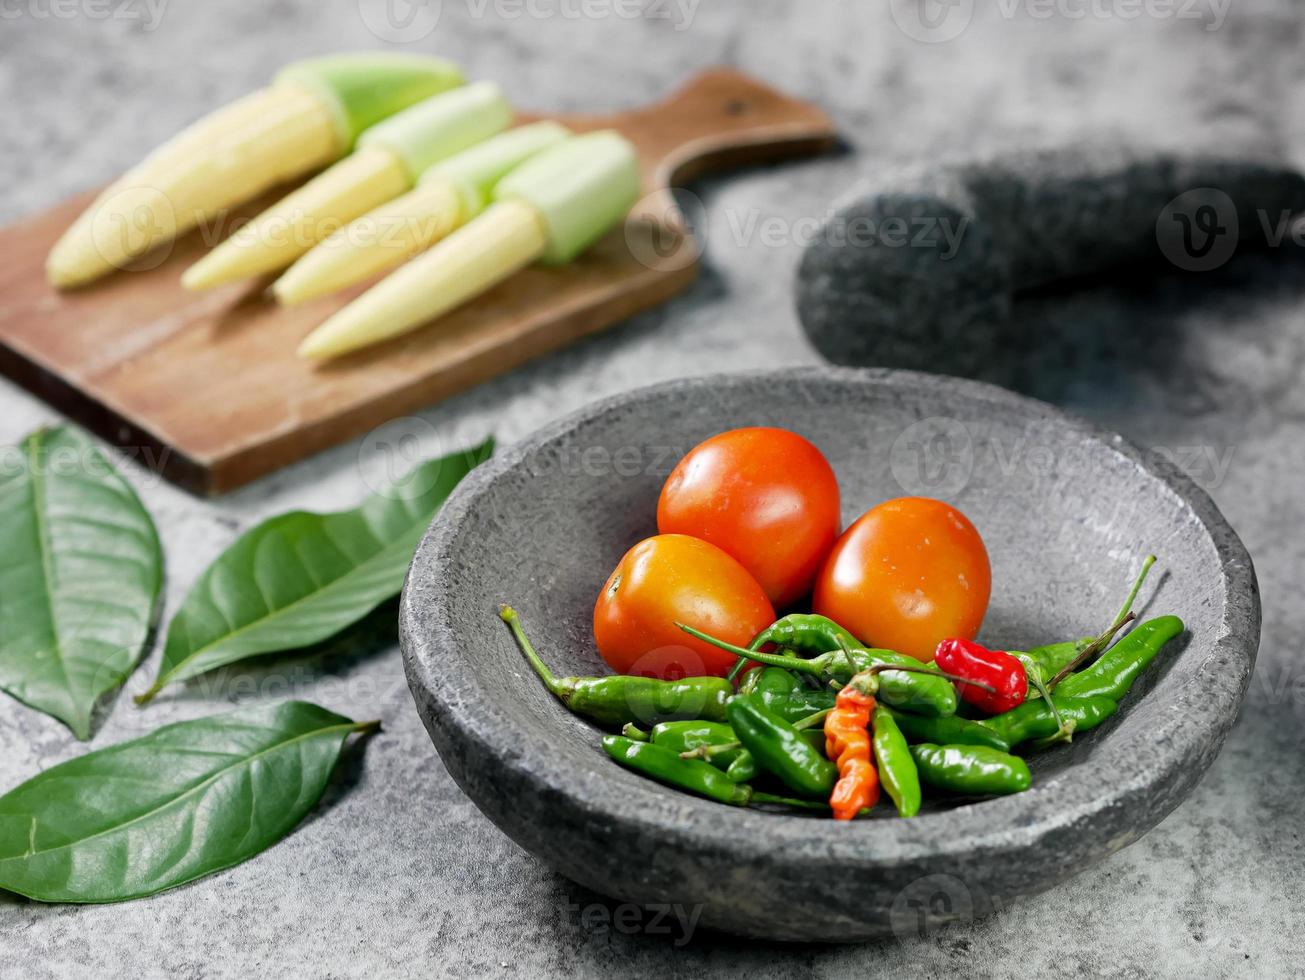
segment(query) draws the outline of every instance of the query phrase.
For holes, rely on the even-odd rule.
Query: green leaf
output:
[[[284,837],[318,801],[349,733],[375,731],[378,722],[358,723],[306,702],[286,702],[165,726],[144,737],[96,751],[50,768],[0,798],[0,888],[44,902],[104,903],[146,896],[238,864]]]
[[[0,460],[0,687],[24,703],[64,721],[79,739],[89,739],[92,711],[99,697],[122,684],[138,661],[153,618],[162,577],[162,558],[156,529],[141,502],[86,435],[76,429],[67,427],[36,431]]]
[[[417,543],[439,507],[466,473],[492,453],[492,438],[479,446],[421,464],[399,482],[373,496],[355,510],[325,515],[298,511],[271,518],[242,535],[201,576],[171,621],[158,679],[137,701],[144,704],[166,685],[251,656],[299,648],[329,638],[399,592]]]

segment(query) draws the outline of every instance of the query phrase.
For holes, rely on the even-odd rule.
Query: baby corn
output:
[[[494,191],[494,203],[484,213],[396,271],[331,317],[306,338],[299,348],[300,356],[316,359],[334,357],[411,330],[466,302],[536,260],[562,264],[576,257],[622,219],[638,197],[639,177],[636,154],[629,142],[610,129],[569,139],[534,157],[500,181]]]
[[[419,174],[440,160],[471,147],[507,127],[512,113],[497,85],[480,83],[433,97],[404,110],[360,134],[356,151],[262,213],[187,270],[182,279],[186,288],[201,289],[285,268],[343,225],[412,188]]]
[[[284,181],[327,165],[349,151],[360,131],[410,104],[462,83],[459,69],[443,59],[389,54],[334,55],[295,63],[278,74],[272,84],[191,125],[107,188],[61,237],[47,258],[47,276],[52,284],[63,289],[88,283],[121,267],[159,245]]]
[[[569,137],[569,130],[555,122],[540,122],[510,130],[431,167],[423,173],[416,188],[367,213],[325,239],[290,267],[271,287],[275,297],[284,305],[298,304],[375,277],[407,261],[482,212],[497,181],[526,160]]]

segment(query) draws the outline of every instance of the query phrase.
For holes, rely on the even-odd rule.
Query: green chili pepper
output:
[[[976,723],[983,728],[990,729],[1011,746],[1035,739],[1052,737],[1062,730],[1052,707],[1044,700],[1026,702],[1011,710]],[[1099,725],[1115,713],[1117,706],[1114,701],[1104,697],[1066,697],[1059,690],[1050,698],[1055,708],[1075,733],[1089,730]]]
[[[896,806],[899,816],[910,817],[918,813],[921,803],[921,789],[918,771],[905,738],[898,726],[892,713],[883,707],[876,707],[873,717],[873,736],[872,743],[879,781]]]
[[[755,777],[758,771],[754,759],[746,749],[739,749],[733,759],[725,769],[726,776],[730,781],[738,783],[747,782]]]
[[[1094,645],[1103,648],[1109,641],[1129,620],[1134,602],[1156,559],[1154,555],[1148,555],[1143,561],[1139,572],[1132,584],[1124,602],[1115,618],[1105,632],[1099,636],[1048,644],[1032,648],[1026,652],[1010,651],[1011,655],[1021,659],[1028,668],[1030,660],[1041,668],[1041,680],[1048,683],[1063,670],[1081,657],[1085,651]]]
[[[1031,778],[1027,765],[1023,759],[986,746],[968,745],[942,745],[924,743],[911,746],[910,752],[917,765],[920,778],[924,783],[937,788],[970,795],[1002,795],[1020,792],[1030,787]]]
[[[1167,642],[1182,633],[1185,627],[1180,618],[1170,615],[1150,620],[1137,626],[1089,667],[1067,677],[1056,686],[1055,695],[1066,697],[1103,697],[1117,702],[1125,696],[1138,676],[1152,661]]]
[[[912,672],[888,670],[878,674],[879,688],[877,699],[890,706],[940,717],[948,717],[955,714],[958,702],[956,691],[952,683],[944,677],[915,672],[920,669],[940,673],[932,663],[924,663],[906,655],[883,649],[852,648],[847,651],[852,660],[852,666],[848,665],[843,651],[822,655],[829,657],[830,673],[835,680],[846,682],[852,675],[877,666],[900,666],[913,668]]]
[[[757,697],[769,710],[790,722],[794,722],[820,711],[833,707],[836,694],[827,688],[813,689],[805,687],[797,677],[786,669],[772,666],[765,666],[749,671],[740,687],[739,692]]]
[[[1029,703],[1038,698],[1050,706],[1049,710],[1056,724],[1055,740],[1067,742],[1071,740],[1074,730],[1074,723],[1061,715],[1054,701],[1049,700],[1051,696],[1041,664],[1027,653],[1020,652],[1013,654],[1020,662],[1025,672],[1028,684],[1024,703]]]
[[[569,710],[604,724],[618,726],[631,722],[654,723],[671,720],[688,719],[725,720],[725,703],[733,694],[733,686],[722,677],[699,677],[668,681],[645,677],[618,675],[595,677],[555,677],[539,656],[526,636],[517,614],[511,607],[501,606],[499,615],[508,625],[527,659],[544,684]]]
[[[821,676],[845,683],[855,674],[879,665],[908,667],[927,672],[886,671],[880,674],[878,699],[891,706],[941,717],[955,715],[958,699],[952,683],[942,676],[935,666],[890,650],[853,647],[833,651],[805,660],[747,651],[684,624],[677,624],[687,633],[723,649],[751,659],[763,664]]]
[[[725,773],[702,761],[681,759],[677,754],[664,747],[615,735],[605,735],[602,740],[603,747],[609,756],[624,767],[675,788],[722,803],[740,806],[752,804],[775,804],[805,808],[821,808],[820,804],[757,792],[747,785],[730,781]]]
[[[664,722],[657,725],[652,729],[649,740],[654,744],[667,748],[679,755],[706,746],[723,746],[732,744],[734,748],[709,755],[708,759],[713,766],[725,771],[734,782],[746,782],[754,778],[756,771],[755,762],[747,751],[739,745],[736,735],[729,725],[718,722],[696,720]]]
[[[910,742],[920,743],[983,745],[1003,751],[1009,750],[1010,746],[997,732],[980,723],[955,716],[943,718],[930,717],[890,709],[901,731]]]
[[[814,614],[790,614],[780,619],[757,635],[748,647],[755,652],[767,643],[793,648],[804,653],[818,654],[840,649],[842,642],[851,647],[862,647],[862,643],[841,625],[826,617]]]
[[[764,692],[773,692],[786,695],[797,689],[799,680],[784,668],[760,666],[749,670],[744,676],[738,687],[739,693],[752,695]]]
[[[607,735],[602,740],[603,747],[609,756],[622,765],[673,787],[723,803],[744,806],[749,801],[750,792],[748,787],[730,781],[725,774],[708,763],[697,760],[684,760],[671,750],[653,743],[638,742],[621,736]]]
[[[1024,661],[1026,657],[1038,666],[1043,680],[1049,680],[1068,664],[1072,662],[1091,644],[1095,641],[1096,637],[1085,637],[1077,640],[1048,644],[1032,648],[1028,652],[1009,651],[1011,655]]]
[[[731,698],[727,706],[727,717],[740,742],[751,754],[759,767],[773,774],[792,790],[804,796],[828,797],[838,777],[837,768],[791,724],[769,711],[758,701],[746,694]]]
[[[810,654],[817,654],[839,649],[841,640],[848,646],[861,647],[862,643],[844,628],[829,618],[814,614],[790,614],[778,620],[755,637],[749,646],[749,650],[758,651],[766,644],[771,643]],[[750,658],[740,657],[727,676],[734,679]]]
[[[1020,651],[1004,651],[1018,660],[1023,666],[1031,688],[1027,693],[1025,697],[1032,698],[1040,696],[1036,686],[1045,682],[1051,675],[1045,673],[1042,663],[1028,652]]]
[[[1147,555],[1119,612],[1104,632],[1096,637],[1048,645],[1038,649],[1038,655],[1022,652],[1013,653],[1023,666],[1028,680],[1034,691],[1029,693],[1026,703],[1040,696],[1055,724],[1055,733],[1044,738],[1042,742],[1071,741],[1076,727],[1076,721],[1063,715],[1059,710],[1057,701],[1051,697],[1050,690],[1081,664],[1097,655],[1125,625],[1133,619],[1132,605],[1156,558]]]
[[[726,702],[733,692],[728,680],[716,677],[686,678],[679,681],[664,681],[652,678],[615,675],[599,677],[583,677],[543,678],[546,685],[571,711],[589,717],[602,724],[620,725],[632,720],[647,723],[685,719],[723,720]]]
[[[731,764],[731,768],[754,764],[749,753],[745,750],[741,742],[735,741],[706,745],[681,753],[681,758],[699,758],[714,762],[717,756],[741,750],[740,759],[747,760],[742,764],[737,760]],[[825,738],[823,731],[823,721],[832,709],[822,709],[791,723],[819,752],[824,752]]]
[[[1048,644],[1032,648],[1027,652],[1009,651],[1011,656],[1015,656],[1023,662],[1027,669],[1034,664],[1040,669],[1040,679],[1048,683],[1058,674],[1077,660],[1092,646],[1104,647],[1114,635],[1126,625],[1129,620],[1127,611],[1121,614],[1123,618],[1118,619],[1102,634],[1095,637],[1084,637],[1077,640]]]
[[[679,720],[659,723],[650,730],[648,741],[661,745],[679,753],[687,751],[706,745],[713,745],[736,741],[733,731],[726,723],[701,720]]]

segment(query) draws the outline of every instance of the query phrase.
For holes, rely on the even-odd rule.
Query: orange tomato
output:
[[[755,635],[775,620],[774,611],[759,583],[734,559],[711,543],[683,535],[656,535],[637,544],[625,554],[603,586],[594,609],[593,634],[600,655],[616,672],[669,679],[691,676],[725,675],[736,661],[735,656],[684,633],[675,624],[680,621],[731,643],[746,647]]]
[[[814,611],[838,622],[866,644],[898,651],[924,661],[932,660],[937,645],[947,637],[971,639],[977,634],[987,609],[991,586],[990,564],[984,543],[974,525],[957,509],[941,501],[917,496],[886,501],[866,512],[846,530],[835,545],[817,579],[813,601]]]
[[[664,485],[658,502],[657,525],[661,534],[685,534],[711,542],[739,561],[762,586],[771,602],[781,608],[808,594],[815,577],[838,534],[840,523],[840,495],[834,472],[822,453],[804,437],[781,428],[750,427],[726,431],[699,444],[679,461]]]

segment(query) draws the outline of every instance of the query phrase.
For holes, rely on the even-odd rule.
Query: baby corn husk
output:
[[[267,209],[186,271],[182,282],[189,289],[204,289],[239,279],[283,269],[353,219],[409,190],[422,170],[493,135],[510,123],[511,111],[497,85],[480,83],[436,96],[408,108],[361,133],[356,152]]]
[[[569,137],[569,131],[559,124],[546,121],[523,126],[498,135],[425,170],[415,189],[369,212],[327,238],[291,266],[271,287],[275,297],[284,305],[298,304],[375,277],[398,266],[429,247],[484,210],[491,189],[502,177],[527,159]]]
[[[389,55],[344,55],[296,63],[281,73],[274,84],[221,109],[187,128],[102,192],[56,243],[47,260],[47,278],[59,288],[92,282],[197,225],[217,218],[224,210],[277,184],[328,164],[349,150],[360,126],[462,81],[455,67],[442,60]]]
[[[312,359],[331,358],[401,334],[438,317],[488,289],[538,258],[547,247],[546,233],[536,210],[524,202],[512,201],[494,205],[475,220],[415,258],[329,318],[303,341],[298,350],[299,356]]]
[[[423,172],[420,182],[449,182],[455,185],[466,200],[467,209],[474,214],[484,209],[495,186],[508,174],[530,159],[572,137],[571,131],[561,124],[550,121],[540,121],[510,130],[434,165]]]
[[[494,200],[524,199],[537,208],[548,232],[548,246],[541,259],[548,264],[562,264],[571,261],[620,221],[638,199],[640,180],[637,156],[630,143],[613,130],[600,130],[570,139],[522,164],[495,186]]]
[[[363,132],[358,145],[367,147],[384,146],[403,161],[413,183],[431,166],[490,138],[507,128],[512,120],[512,111],[499,87],[491,82],[480,82],[419,104]]]
[[[621,220],[637,198],[640,184],[634,147],[613,131],[603,131],[569,139],[532,158],[497,184],[493,204],[483,214],[401,268],[335,314],[305,339],[298,352],[309,359],[333,357],[409,331],[464,303],[537,259],[568,262]]]
[[[315,91],[332,110],[346,150],[351,148],[362,133],[402,110],[438,94],[463,85],[464,79],[460,69],[453,63],[438,57],[381,52],[331,55],[292,63],[278,73],[276,82],[292,82]]]

